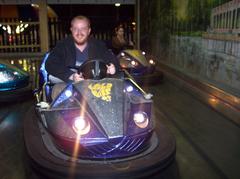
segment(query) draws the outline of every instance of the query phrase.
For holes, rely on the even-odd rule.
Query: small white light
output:
[[[154,65],[155,64],[154,60],[150,59],[149,62],[150,64]]]
[[[148,126],[149,120],[147,114],[144,112],[138,112],[134,114],[133,119],[136,125],[140,128],[146,128]]]
[[[126,55],[125,54],[124,52],[121,52],[121,55],[122,57]]]
[[[137,123],[141,123],[144,122],[144,118],[145,119],[143,114],[141,113],[135,113],[134,115],[134,119]]]
[[[85,120],[83,116],[78,116],[80,117],[76,117],[73,124],[73,128],[76,133],[82,135],[87,134],[90,130],[90,126],[89,122]]]
[[[19,24],[16,28],[16,30],[15,30],[18,35],[20,33],[20,29]]]
[[[39,8],[39,5],[37,4],[31,4],[32,7]]]
[[[115,3],[115,6],[118,7],[122,4],[119,3]]]
[[[146,54],[143,50],[142,53],[142,55],[145,55]]]
[[[18,75],[19,73],[16,71],[13,72],[14,75]]]
[[[86,124],[85,119],[84,121],[83,117],[80,117],[76,119],[75,118],[74,125],[77,130],[81,130],[85,128]]]
[[[133,60],[131,62],[132,66],[136,66],[137,64],[137,62]]]
[[[126,91],[128,92],[132,92],[133,91],[133,87],[131,86],[127,86]]]
[[[68,97],[72,96],[72,92],[70,90],[66,90],[65,93],[66,96]]]

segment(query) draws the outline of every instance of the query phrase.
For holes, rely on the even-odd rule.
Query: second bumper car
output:
[[[26,97],[31,95],[31,86],[29,82],[29,75],[24,71],[4,61],[0,61],[0,102],[8,102],[15,101],[26,98]]]
[[[157,84],[163,81],[163,74],[162,72],[157,70],[156,67],[156,61],[152,58],[149,56],[147,56],[145,52],[140,50],[132,49],[128,49],[120,52],[117,56],[117,58],[119,61],[121,68],[127,70],[135,81],[140,84],[143,85],[148,85]]]

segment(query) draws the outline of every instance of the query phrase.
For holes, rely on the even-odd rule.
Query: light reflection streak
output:
[[[219,100],[215,97],[210,97],[208,101],[210,102],[208,103],[212,106],[215,106],[219,104]]]
[[[75,178],[76,164],[77,164],[80,147],[80,143],[81,135],[80,133],[77,133],[76,141],[75,142],[72,156],[71,161],[71,165],[69,171],[69,179],[71,179]],[[83,116],[84,114],[86,103],[86,102],[84,99],[83,102],[81,106],[82,107],[80,112],[80,116]],[[83,95],[84,97],[84,92]]]
[[[78,158],[80,144],[80,140],[81,136],[80,134],[77,134],[76,140],[74,146],[74,148],[71,160],[71,164],[69,174],[69,179],[73,179],[74,177],[76,166]]]

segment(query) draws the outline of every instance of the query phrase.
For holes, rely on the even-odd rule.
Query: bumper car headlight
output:
[[[125,55],[124,51],[123,53],[122,51],[120,55],[122,56],[120,57],[122,57],[126,56]]]
[[[72,91],[68,90],[66,90],[65,93],[66,97],[71,97],[72,95]]]
[[[131,64],[134,68],[135,67],[138,65],[138,62],[137,62],[133,60],[132,59]]]
[[[0,71],[0,82],[2,83],[11,82],[9,81],[14,81],[15,79],[15,78],[14,74],[4,70],[5,71]]]
[[[144,112],[138,112],[134,114],[133,118],[136,125],[140,128],[146,128],[148,126],[149,120],[147,114]]]
[[[80,135],[84,135],[88,133],[90,130],[90,124],[86,119],[85,120],[83,116],[78,116],[80,117],[77,117],[74,119],[73,126],[72,126],[74,131],[78,134]]]
[[[152,59],[150,59],[149,62],[149,64],[154,65],[155,65],[155,61]]]
[[[133,90],[133,86],[130,85],[126,87],[126,91],[128,92],[132,92]]]

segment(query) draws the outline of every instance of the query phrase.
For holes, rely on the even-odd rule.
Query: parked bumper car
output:
[[[158,84],[158,83],[162,82],[163,78],[163,73],[160,71],[156,69],[156,60],[155,60],[149,56],[147,56],[145,52],[140,50],[132,49],[128,49],[122,51],[117,55],[121,68],[127,70],[137,83],[144,85]]]
[[[26,149],[30,165],[36,173],[46,178],[116,178],[137,178],[150,176],[155,173],[160,171],[171,163],[175,156],[175,140],[168,130],[157,120],[153,120],[152,109],[152,96],[141,89],[134,81],[129,78],[111,78],[103,77],[100,69],[100,73],[87,75],[95,79],[87,79],[78,83],[64,84],[66,83],[54,84],[60,85],[62,90],[54,98],[49,101],[50,97],[38,97],[38,102],[35,108],[30,109],[24,121],[24,136]],[[100,64],[94,65],[88,63],[81,71],[84,72],[86,68],[93,68],[99,72]],[[41,94],[45,95],[50,93],[43,92],[47,89],[48,81],[43,87]],[[102,78],[95,78],[100,75]]]
[[[29,76],[27,73],[12,65],[3,61],[0,61],[0,102],[6,102],[15,101],[26,98],[26,97],[31,95],[31,86],[29,82]]]

